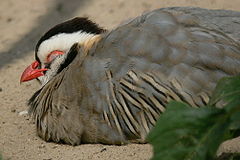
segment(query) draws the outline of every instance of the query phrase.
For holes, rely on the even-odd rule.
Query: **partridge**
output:
[[[204,24],[204,20],[195,15],[191,15],[191,12],[183,12],[172,10],[159,9],[144,14],[123,24],[111,31],[105,30],[86,18],[75,18],[57,25],[44,34],[37,43],[35,53],[35,61],[24,70],[20,82],[36,79],[41,83],[41,88],[29,99],[29,113],[34,119],[36,126],[37,134],[46,141],[76,145],[84,143],[123,144],[134,142],[139,143],[145,143],[147,135],[160,115],[164,112],[169,101],[175,100],[184,102],[194,107],[199,107],[208,103],[211,93],[219,80],[223,77],[236,75],[240,73],[240,43],[234,36],[223,32],[219,29]]]

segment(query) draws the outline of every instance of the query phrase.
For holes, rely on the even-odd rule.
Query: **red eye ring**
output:
[[[50,62],[56,58],[57,56],[62,55],[65,53],[63,51],[55,50],[51,52],[50,52],[47,57],[47,62]]]

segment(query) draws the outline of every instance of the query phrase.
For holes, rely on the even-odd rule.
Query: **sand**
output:
[[[25,159],[33,160],[78,159],[129,159],[133,160],[150,159],[152,155],[152,147],[148,144],[133,144],[122,146],[116,146],[96,144],[86,144],[74,147],[72,146],[52,143],[48,143],[40,139],[36,134],[34,125],[30,118],[26,115],[20,115],[19,113],[27,109],[26,102],[39,86],[37,82],[30,82],[20,85],[19,80],[21,74],[25,67],[33,61],[34,57],[34,48],[37,41],[42,34],[52,26],[72,17],[81,16],[87,16],[94,21],[107,29],[111,29],[115,27],[120,23],[128,19],[157,8],[177,6],[196,6],[205,8],[220,9],[227,9],[240,11],[240,0],[234,0],[229,1],[223,0],[132,0],[42,0],[1,0],[0,3],[0,92],[0,151],[3,155],[4,159],[18,160]]]

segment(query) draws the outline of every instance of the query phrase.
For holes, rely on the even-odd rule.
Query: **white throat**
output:
[[[51,68],[47,71],[45,75],[43,76],[38,77],[39,81],[40,79],[41,86],[43,86],[51,79],[56,75],[57,75],[58,68],[59,68],[62,63],[66,58],[67,57],[67,53],[65,54],[60,56],[55,59],[54,60],[51,64]]]
[[[37,54],[42,64],[46,62],[46,58],[49,53],[55,50],[59,50],[64,52],[67,53],[68,51],[74,43],[80,43],[80,44],[89,39],[95,36],[95,34],[88,33],[81,31],[77,31],[79,32],[69,33],[62,33],[54,36],[49,39],[42,42],[38,49],[38,50]]]

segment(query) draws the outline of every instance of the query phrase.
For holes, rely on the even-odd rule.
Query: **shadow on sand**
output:
[[[23,38],[18,41],[12,45],[12,46],[9,50],[3,51],[0,55],[0,68],[1,68],[5,65],[11,63],[13,60],[21,58],[25,56],[28,52],[33,50],[35,45],[43,33],[45,33],[49,28],[50,27],[55,25],[67,19],[72,18],[75,11],[86,6],[90,1],[88,0],[67,0],[69,1],[63,0],[55,0],[51,8],[47,14],[39,18],[35,27],[31,29],[28,33],[23,36]]]

